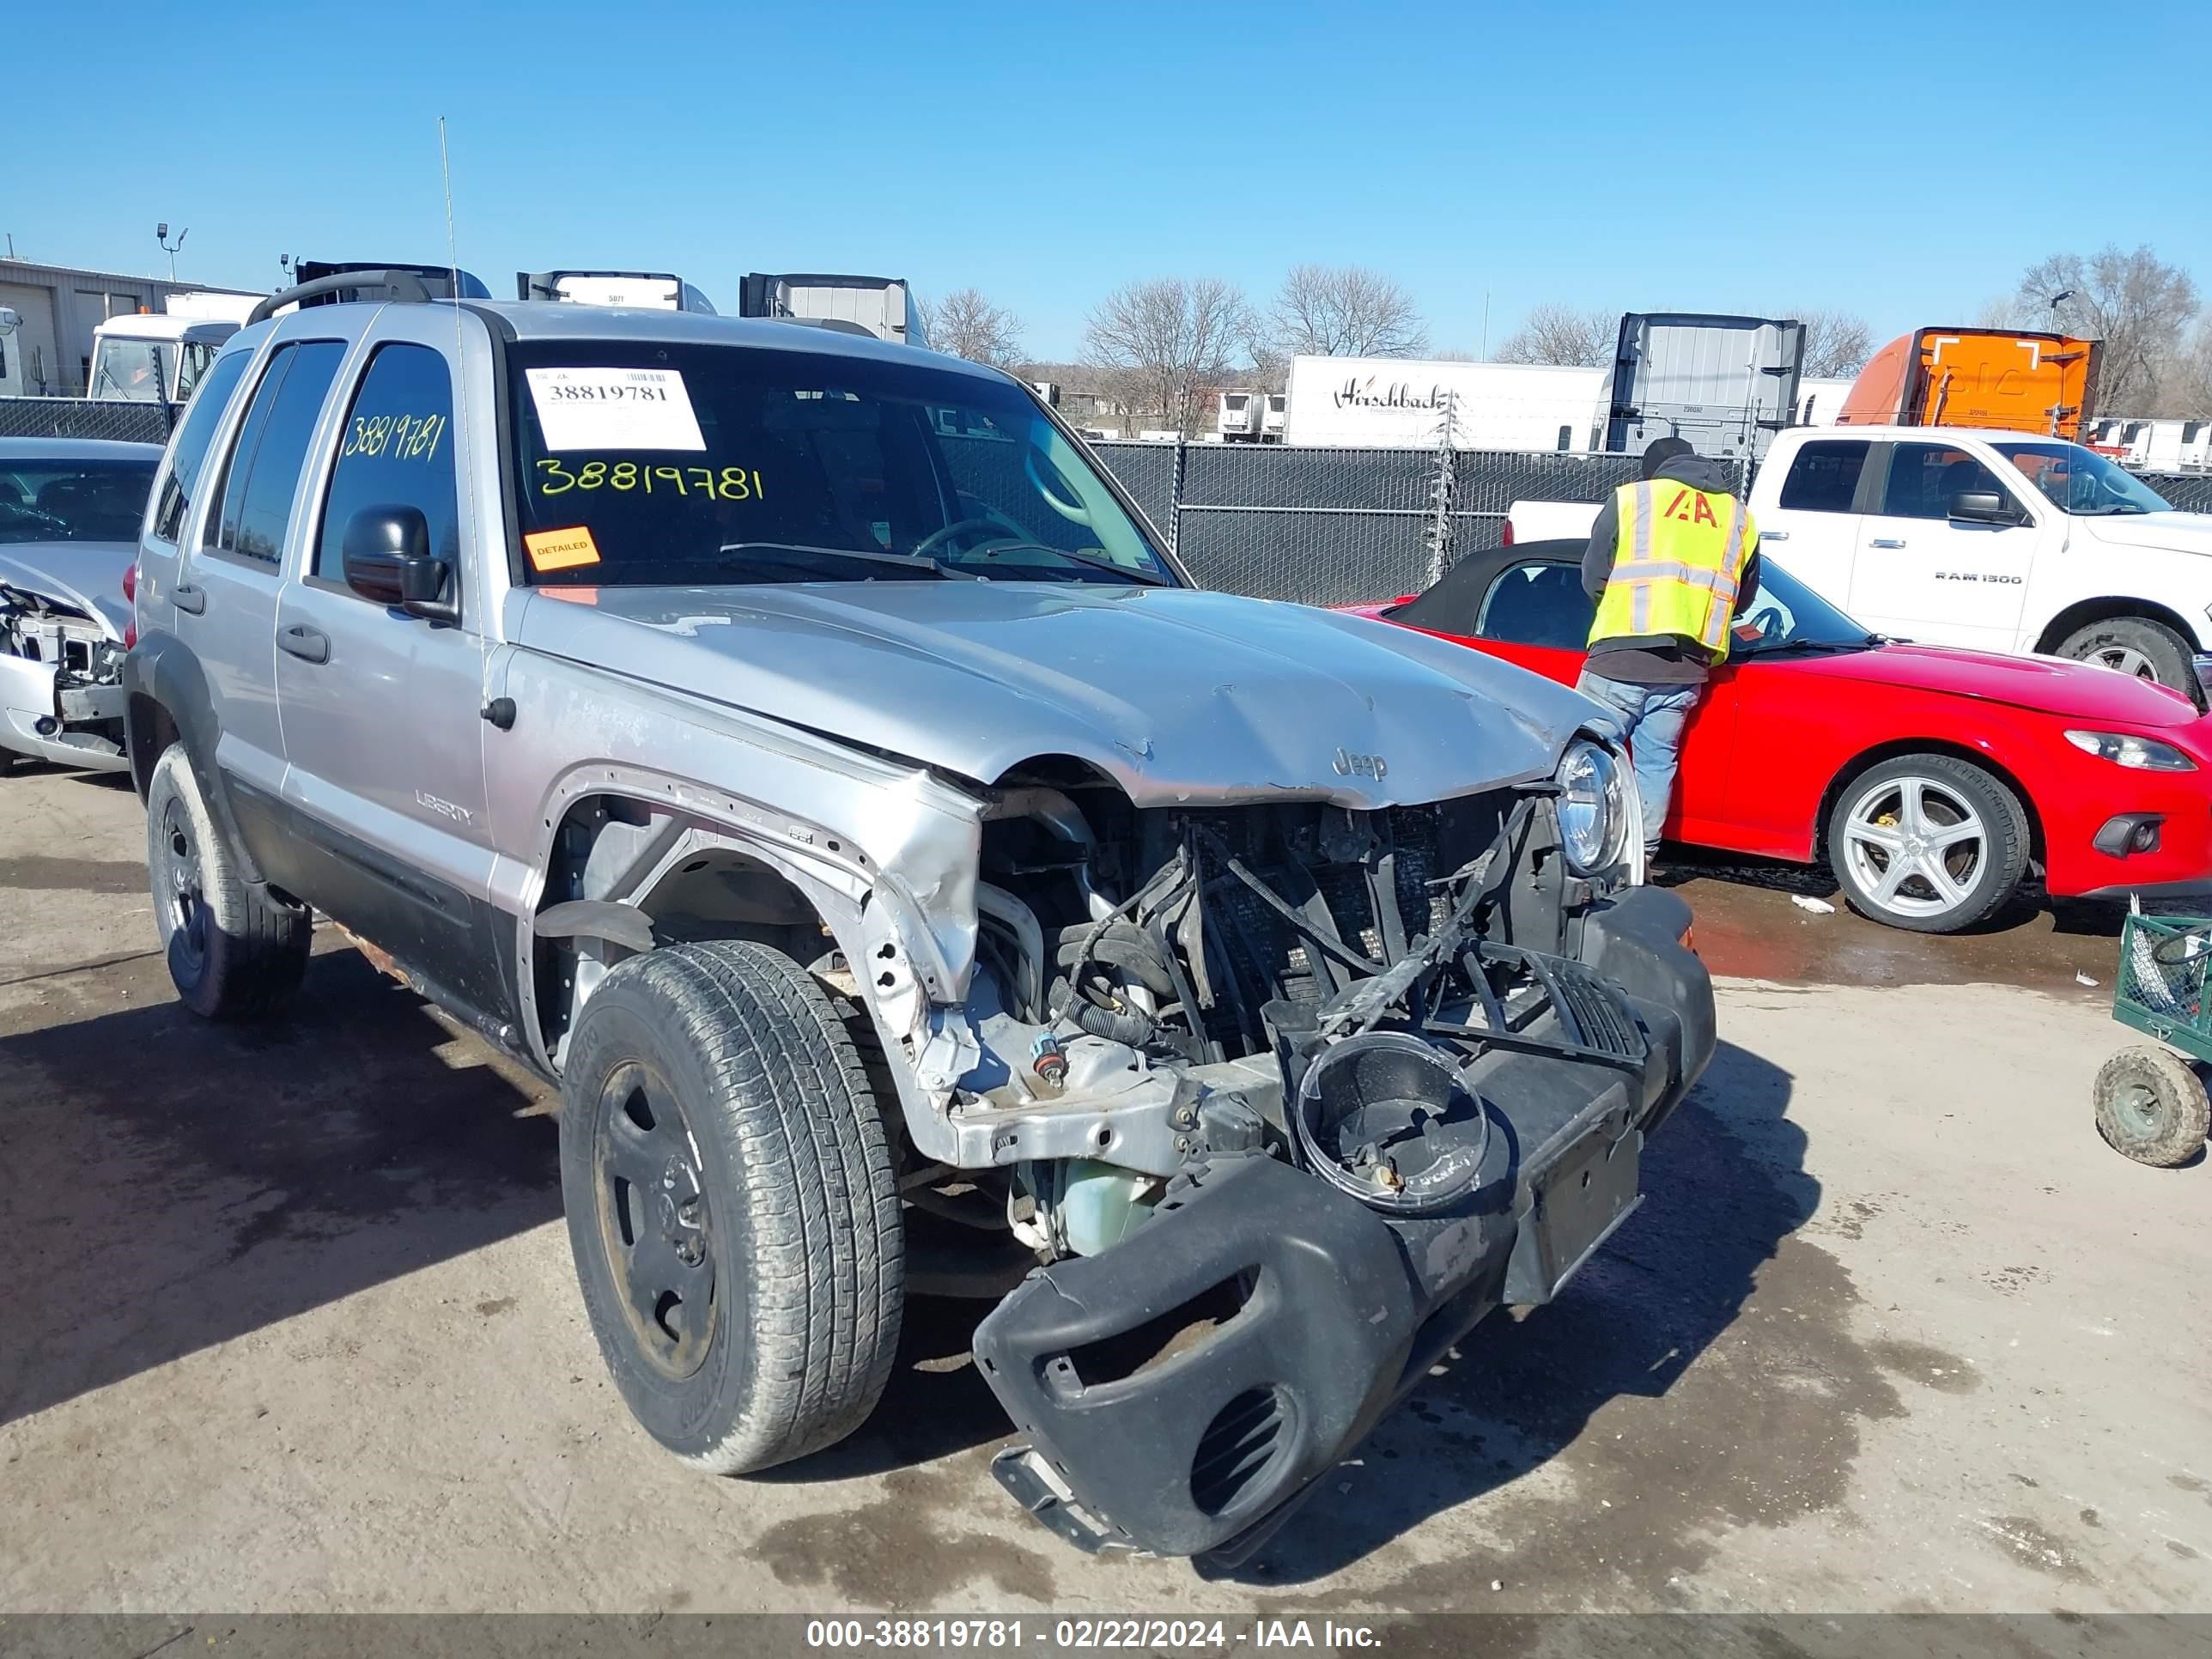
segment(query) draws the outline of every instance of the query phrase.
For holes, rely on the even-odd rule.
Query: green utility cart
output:
[[[2115,1018],[2154,1038],[2158,1043],[2133,1046],[2115,1055],[2100,1070],[2094,1087],[2097,1124],[2101,1135],[2113,1148],[2143,1164],[2168,1168],[2191,1161],[2205,1144],[2212,1108],[2200,1067],[2212,1066],[2212,998],[2207,995],[2208,970],[2212,970],[2212,919],[2155,917],[2131,913],[2124,921],[2113,1011]]]

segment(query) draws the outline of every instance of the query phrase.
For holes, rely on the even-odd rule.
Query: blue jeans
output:
[[[1621,717],[1630,748],[1642,812],[1647,865],[1656,856],[1678,767],[1681,738],[1687,718],[1700,697],[1702,686],[1650,687],[1609,679],[1585,670],[1578,678],[1576,690],[1615,710]]]

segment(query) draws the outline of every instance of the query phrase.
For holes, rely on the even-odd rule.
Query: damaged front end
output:
[[[126,700],[120,677],[126,648],[118,623],[65,580],[42,580],[40,572],[21,558],[0,559],[0,750],[90,769],[118,770],[127,766],[124,721]]]
[[[975,967],[961,1005],[932,1006],[903,1046],[927,1109],[907,1113],[916,1152],[988,1198],[999,1176],[1014,1233],[1043,1261],[978,1328],[977,1363],[1024,1438],[994,1463],[1000,1483],[1045,1523],[1077,1545],[1239,1558],[1479,1319],[1500,1304],[1547,1302],[1638,1203],[1642,1140],[1694,1082],[1714,1047],[1711,984],[1685,944],[1686,907],[1633,882],[1631,808],[1596,865],[1563,822],[1568,775],[1434,804],[1356,811],[1313,799],[1137,810],[1112,784],[1067,769],[1006,779],[985,811]]]

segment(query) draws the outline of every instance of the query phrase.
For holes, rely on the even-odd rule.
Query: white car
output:
[[[2127,470],[2080,444],[2023,432],[1893,427],[1788,429],[1777,437],[1749,492],[1762,549],[1830,602],[1882,632],[1921,641],[2016,654],[2045,653],[2091,661],[2200,696],[2199,673],[2211,671],[2212,628],[2212,516],[2179,511]],[[1598,508],[1588,503],[1515,501],[1509,523],[1514,542],[1587,533]]]

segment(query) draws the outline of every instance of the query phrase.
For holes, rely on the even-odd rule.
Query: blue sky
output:
[[[274,285],[279,255],[442,260],[447,245],[434,122],[448,118],[460,262],[507,294],[517,268],[605,265],[678,270],[731,311],[746,270],[848,270],[908,276],[926,296],[971,283],[1018,313],[1036,356],[1073,356],[1088,307],[1118,283],[1159,274],[1224,275],[1264,298],[1293,262],[1363,263],[1412,288],[1441,347],[1479,348],[1487,294],[1492,346],[1531,304],[1727,311],[1845,307],[1888,333],[1970,317],[2047,253],[2148,242],[2212,289],[2212,184],[2203,170],[2212,6],[1916,3],[1242,5],[866,3],[469,6],[110,3],[87,9],[32,4],[9,22],[10,106],[0,224],[21,256],[112,270],[161,272],[153,225],[190,226],[179,276],[229,287]]]

